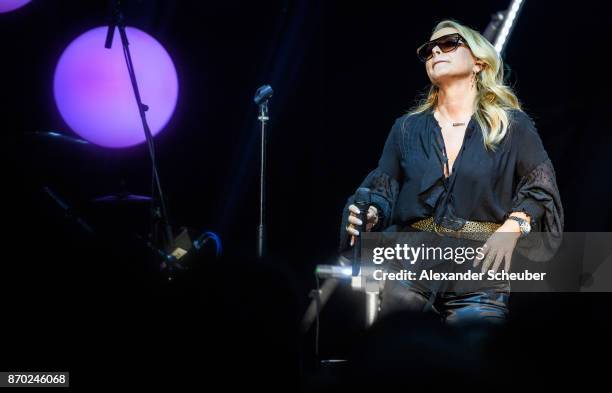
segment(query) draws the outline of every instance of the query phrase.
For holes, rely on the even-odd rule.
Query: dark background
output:
[[[276,359],[269,366],[300,381],[312,360],[312,337],[297,337],[297,323],[308,302],[308,291],[314,287],[313,266],[335,261],[342,206],[368,172],[375,166],[393,121],[409,109],[429,82],[414,49],[428,38],[436,22],[450,17],[483,32],[493,12],[506,8],[509,1],[350,2],[336,1],[128,1],[125,7],[126,21],[156,37],[172,55],[180,79],[177,112],[156,140],[158,163],[173,226],[216,231],[223,241],[225,257],[219,261],[207,255],[179,289],[167,283],[156,262],[128,233],[148,231],[147,206],[99,207],[88,202],[94,197],[126,190],[136,194],[150,194],[150,169],[145,145],[119,150],[77,146],[26,135],[33,131],[60,130],[71,135],[53,101],[52,83],[54,68],[64,48],[80,33],[108,22],[108,1],[37,1],[0,17],[4,74],[5,185],[8,250],[5,266],[20,271],[8,277],[6,305],[16,307],[15,323],[7,322],[7,341],[13,344],[2,360],[6,369],[63,369],[73,371],[75,383],[87,381],[103,354],[115,359],[106,366],[142,364],[167,372],[189,369],[183,349],[212,361],[219,369],[260,370],[260,354]],[[526,110],[534,120],[555,167],[565,213],[565,231],[609,231],[611,190],[608,171],[611,144],[606,86],[609,62],[605,39],[610,17],[605,2],[555,3],[527,0],[506,49],[505,60],[511,68],[510,80]],[[261,262],[254,260],[258,206],[258,111],[252,100],[256,88],[265,83],[273,85],[268,162],[268,260]],[[360,296],[343,287],[325,310],[321,327],[321,356],[343,358],[361,332]],[[528,315],[547,304],[560,313],[569,309],[585,329],[608,317],[610,295],[533,295],[513,298],[513,313]],[[98,230],[98,236],[87,235],[41,192],[41,186],[50,186]]]

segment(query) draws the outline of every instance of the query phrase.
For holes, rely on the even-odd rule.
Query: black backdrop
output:
[[[287,323],[286,342],[295,342],[290,333],[307,303],[307,291],[314,286],[313,269],[316,264],[335,260],[341,209],[346,199],[377,161],[392,122],[410,108],[428,80],[414,53],[416,46],[427,39],[436,22],[449,17],[483,31],[492,13],[507,6],[508,1],[433,2],[249,1],[204,2],[151,0],[126,2],[127,22],[155,36],[171,54],[179,74],[179,98],[176,112],[164,131],[156,139],[160,172],[173,225],[212,230],[222,237],[226,258],[223,264],[207,261],[204,278],[214,282],[215,293],[232,292],[240,316],[261,313],[258,328],[245,323],[235,334],[257,337],[271,308],[272,321]],[[108,21],[108,1],[38,0],[16,12],[0,15],[3,51],[6,152],[5,192],[10,226],[9,249],[20,250],[6,267],[25,267],[20,283],[8,296],[24,309],[45,303],[42,313],[54,321],[51,325],[26,322],[18,328],[22,335],[57,334],[73,344],[73,333],[83,333],[71,322],[88,309],[87,329],[96,326],[92,302],[105,309],[105,323],[113,325],[119,321],[114,306],[129,314],[141,306],[158,316],[175,307],[160,286],[155,263],[112,236],[102,242],[83,233],[40,191],[43,184],[51,187],[88,218],[106,228],[146,230],[146,208],[139,206],[109,212],[93,209],[87,200],[124,189],[141,195],[150,193],[149,161],[144,145],[122,150],[82,147],[25,136],[26,132],[56,129],[70,133],[53,103],[52,83],[54,67],[63,49],[77,34]],[[555,167],[566,216],[565,231],[609,231],[611,188],[607,170],[611,144],[606,85],[609,81],[608,53],[603,40],[609,26],[609,11],[603,2],[560,3],[526,1],[504,55],[511,70],[510,78],[527,112],[533,117]],[[270,260],[264,264],[254,262],[258,187],[258,126],[252,97],[256,88],[267,82],[276,90],[270,105],[268,219]],[[323,324],[322,351],[330,356],[342,356],[359,330],[359,300],[346,289],[333,300]],[[74,358],[67,355],[57,366],[58,343],[48,343],[50,351],[32,349],[31,357],[21,351],[21,368],[36,359],[43,368],[77,368]],[[572,297],[570,301],[597,312],[610,296],[594,298]],[[297,361],[297,347],[278,345],[279,352]]]

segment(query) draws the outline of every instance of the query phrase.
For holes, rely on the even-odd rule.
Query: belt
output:
[[[457,230],[450,229],[439,225],[435,223],[432,217],[422,219],[410,224],[414,228],[423,231],[433,232],[454,237],[464,238],[481,241],[486,241],[490,235],[502,225],[498,223],[479,221],[466,221],[465,224],[461,229]]]

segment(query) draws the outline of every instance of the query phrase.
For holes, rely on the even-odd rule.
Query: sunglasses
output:
[[[442,52],[447,53],[455,50],[462,44],[467,46],[462,36],[457,33],[452,33],[454,34],[445,35],[434,40],[428,42],[420,46],[417,50],[417,55],[419,59],[423,62],[425,62],[432,58],[433,54],[433,48],[438,46]]]

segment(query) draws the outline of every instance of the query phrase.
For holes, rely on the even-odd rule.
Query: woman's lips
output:
[[[441,60],[439,60],[435,62],[434,61],[433,66],[434,66],[440,63],[444,63],[449,61]]]

